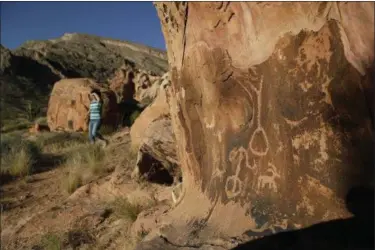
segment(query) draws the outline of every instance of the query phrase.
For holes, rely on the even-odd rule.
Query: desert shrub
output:
[[[30,122],[35,120],[35,119],[41,111],[41,108],[39,104],[35,103],[34,103],[30,101],[30,102],[27,103],[25,107],[25,113],[27,118]]]
[[[61,250],[62,248],[62,242],[59,236],[55,234],[49,233],[42,237],[41,243],[42,247],[46,250]]]
[[[24,139],[19,135],[6,136],[2,136],[1,141],[1,174],[9,174],[13,176],[26,176],[32,172],[32,167],[37,161],[41,157],[40,148],[33,142]]]
[[[36,124],[43,125],[48,125],[47,118],[45,117],[37,117],[39,118],[35,119],[34,123]]]
[[[30,121],[23,119],[16,119],[12,121],[8,121],[2,126],[1,131],[3,133],[8,133],[20,130],[25,130],[29,128],[32,124]]]

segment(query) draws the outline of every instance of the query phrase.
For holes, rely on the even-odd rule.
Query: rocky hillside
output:
[[[54,83],[59,80],[65,78],[76,78],[85,77],[92,78],[94,81],[105,84],[111,79],[119,68],[124,65],[130,65],[134,68],[144,71],[151,75],[161,75],[167,71],[168,65],[165,52],[157,49],[129,42],[121,41],[94,36],[81,34],[65,34],[57,39],[42,41],[29,41],[24,44],[15,50],[11,51],[1,46],[1,51],[0,82],[3,94],[1,100],[3,105],[2,117],[4,121],[18,117],[30,118],[43,111],[47,105],[48,97]]]
[[[165,73],[167,71],[168,65],[165,52],[160,50],[137,44],[98,37],[90,35],[65,33],[61,38],[44,41],[30,41],[25,43],[14,51],[15,55],[31,58],[47,66],[54,72],[60,76],[69,78],[86,77],[92,78],[98,82],[106,82],[118,68],[126,62],[133,63],[135,67],[140,68],[158,75]]]

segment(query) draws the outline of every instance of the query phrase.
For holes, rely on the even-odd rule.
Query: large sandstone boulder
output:
[[[145,109],[142,113],[136,120],[131,129],[130,133],[132,141],[132,147],[138,150],[138,154],[136,166],[133,173],[133,177],[143,176],[150,181],[161,183],[166,183],[171,184],[176,181],[179,176],[178,162],[176,152],[176,140],[173,131],[169,113],[168,96],[168,91],[170,82],[167,78],[159,87],[158,94],[153,103]]]
[[[164,116],[166,117],[160,117],[150,123],[150,124],[145,131],[141,145],[138,151],[136,166],[132,174],[135,177],[143,176],[146,180],[162,184],[169,184],[177,183],[179,180],[180,174],[176,152],[176,140],[172,129],[170,117]]]
[[[104,88],[92,80],[87,78],[80,78],[76,79],[63,79],[55,83],[49,101],[47,113],[47,120],[49,128],[53,131],[57,130],[72,131],[88,131],[88,111],[90,102],[89,97],[89,93],[94,89],[100,90],[103,101],[103,106],[102,113],[103,121],[102,126],[116,127],[118,120],[118,110],[115,93],[108,89]]]
[[[371,115],[372,96],[367,94],[373,91],[371,69],[374,59],[374,2],[194,2],[157,2],[156,6],[167,45],[168,59],[172,73],[171,117],[177,140],[178,154],[183,174],[183,197],[176,207],[161,218],[161,225],[169,225],[160,228],[164,241],[176,246],[199,246],[217,237],[235,237],[243,234],[259,236],[284,230],[305,227],[322,221],[351,216],[345,206],[345,195],[354,185],[371,185],[373,177],[373,126]]]
[[[167,89],[170,82],[166,81],[163,85],[159,86],[159,90],[157,96],[151,105],[147,107],[135,121],[131,128],[130,134],[132,141],[132,148],[139,148],[144,138],[145,132],[148,126],[155,120],[160,117],[169,116],[170,112],[167,97]]]

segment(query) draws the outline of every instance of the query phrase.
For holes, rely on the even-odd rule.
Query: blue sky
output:
[[[1,44],[8,48],[13,49],[19,46],[27,40],[45,40],[59,37],[66,33],[80,33],[91,34],[115,39],[132,41],[165,50],[165,44],[156,10],[151,2],[1,2],[1,26],[0,32]]]

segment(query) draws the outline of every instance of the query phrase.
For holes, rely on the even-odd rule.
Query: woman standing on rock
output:
[[[101,124],[101,117],[102,101],[100,97],[100,92],[96,90],[92,90],[89,96],[91,103],[90,102],[89,113],[89,139],[91,144],[94,144],[96,139],[98,139],[103,143],[103,147],[104,147],[108,144],[107,142],[99,132],[99,131]]]

